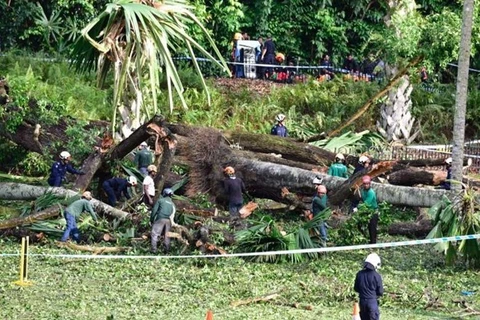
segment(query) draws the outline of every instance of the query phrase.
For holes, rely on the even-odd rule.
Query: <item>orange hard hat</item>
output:
[[[224,173],[228,175],[233,175],[235,172],[234,168],[230,166],[228,166],[224,169]]]
[[[283,62],[285,59],[285,57],[283,53],[277,53],[276,57],[274,58],[279,62]]]

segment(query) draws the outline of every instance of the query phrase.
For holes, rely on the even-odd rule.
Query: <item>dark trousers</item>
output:
[[[115,193],[115,191],[110,185],[107,180],[102,185],[103,190],[104,190],[108,197],[108,204],[112,206],[114,206],[116,205],[117,197]]]
[[[61,242],[66,242],[71,235],[72,240],[79,242],[80,240],[80,234],[76,224],[76,219],[74,216],[67,212],[65,212],[66,226],[66,228],[63,235],[61,239]]]
[[[377,233],[378,233],[377,229],[379,218],[379,217],[378,213],[374,213],[371,217],[368,223],[368,227],[369,241],[370,244],[375,244],[377,241]],[[357,226],[359,231],[366,237],[364,226],[360,221]]]
[[[379,217],[379,216],[377,213],[373,215],[372,216],[368,224],[369,237],[370,239],[370,244],[375,244],[377,241],[377,229]]]
[[[273,54],[267,54],[265,55],[263,63],[266,64],[273,65],[275,62],[275,55]],[[266,75],[265,78],[269,78],[273,73],[273,68],[267,67],[265,68],[264,69],[264,74],[268,74],[268,77]]]
[[[380,318],[380,314],[378,306],[378,303],[376,299],[368,299],[364,300],[360,299],[360,316],[361,320],[379,320]]]
[[[234,203],[230,203],[229,206],[229,212],[231,217],[238,217],[239,215],[239,210],[242,208],[243,204],[241,203],[236,204]]]

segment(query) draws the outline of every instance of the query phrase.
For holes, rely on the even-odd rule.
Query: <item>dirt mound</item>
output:
[[[214,80],[215,87],[216,85],[221,91],[239,93],[243,91],[246,91],[259,94],[260,95],[267,95],[275,88],[281,87],[287,85],[283,83],[278,83],[271,81],[256,79],[232,78],[218,78]]]

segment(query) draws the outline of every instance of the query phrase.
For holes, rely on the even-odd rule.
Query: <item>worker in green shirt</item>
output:
[[[93,219],[97,222],[97,217],[94,211],[90,200],[92,200],[91,192],[87,191],[82,194],[82,198],[75,201],[66,208],[64,212],[64,216],[66,220],[66,228],[60,242],[66,242],[70,236],[75,241],[78,243],[80,240],[80,234],[76,224],[76,219],[84,212],[89,212]]]
[[[147,169],[147,167],[153,163],[153,157],[152,152],[148,149],[148,145],[145,141],[140,144],[139,150],[136,154],[134,160],[134,162],[137,167],[141,173],[145,176],[148,174]]]
[[[368,225],[368,229],[370,241],[371,244],[375,244],[377,241],[377,229],[379,217],[377,200],[375,191],[371,187],[371,176],[365,175],[362,179],[362,186],[360,190],[361,200],[369,210],[373,212],[372,216],[370,218]],[[357,208],[354,208],[354,212],[357,212]]]
[[[326,187],[323,185],[319,185],[316,190],[317,191],[313,199],[312,204],[312,209],[313,217],[317,216],[319,214],[324,210],[327,208],[327,194],[326,196],[327,191]],[[319,231],[321,239],[322,246],[326,246],[327,238],[327,231],[325,221],[321,221],[319,227]]]
[[[346,178],[348,178],[348,174],[346,165],[344,164],[345,160],[345,158],[343,154],[342,153],[338,153],[335,158],[335,162],[329,167],[328,174],[332,176]]]
[[[176,209],[175,205],[172,200],[173,190],[169,188],[163,189],[162,195],[163,197],[159,198],[152,210],[151,214],[150,221],[152,225],[151,240],[151,249],[152,253],[157,253],[157,247],[158,239],[163,233],[164,237],[165,252],[169,252],[170,248],[170,239],[167,235],[171,228],[171,227],[176,225],[174,222],[174,217]]]

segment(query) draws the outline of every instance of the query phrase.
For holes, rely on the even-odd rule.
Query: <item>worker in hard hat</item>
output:
[[[445,163],[447,171],[447,175],[446,180],[441,183],[440,186],[441,189],[450,190],[451,190],[451,183],[452,167],[452,163],[453,159],[450,157],[446,159],[445,159],[444,163]]]
[[[278,122],[272,127],[271,131],[271,135],[274,135],[282,137],[287,137],[288,135],[288,130],[284,123],[286,118],[287,117],[283,114],[278,114],[275,118],[275,120]]]
[[[76,223],[76,219],[84,212],[88,212],[92,217],[94,221],[97,221],[97,217],[90,201],[92,200],[92,196],[90,192],[86,190],[82,195],[81,199],[75,201],[68,206],[64,211],[64,216],[66,220],[66,227],[60,242],[66,242],[69,237],[78,243],[80,240],[80,233]]]
[[[145,141],[140,144],[139,149],[135,155],[134,162],[138,169],[143,175],[147,175],[148,174],[147,169],[147,167],[153,163],[153,156],[152,152],[148,149],[148,145]]]
[[[224,186],[225,194],[227,195],[229,203],[229,212],[231,217],[239,217],[239,212],[243,205],[243,193],[246,193],[246,189],[243,180],[235,175],[235,170],[232,166],[228,166],[224,169],[224,173],[226,177],[224,181]]]
[[[314,218],[327,208],[327,188],[323,185],[319,185],[316,190],[316,193],[312,201],[312,213]],[[327,242],[327,234],[326,223],[322,220],[319,224],[319,230],[321,242],[321,245],[325,247]]]
[[[122,194],[124,195],[126,199],[130,199],[131,197],[130,193],[128,188],[137,186],[137,180],[135,176],[129,176],[127,179],[123,178],[112,178],[107,180],[103,182],[102,187],[108,197],[108,205],[115,206],[117,201],[121,198]]]
[[[360,189],[361,200],[371,216],[368,225],[368,229],[370,244],[375,244],[377,241],[377,229],[379,217],[378,210],[378,205],[375,191],[371,187],[371,177],[367,175],[362,177],[362,185]],[[363,226],[359,226],[360,230],[363,234]],[[354,208],[354,212],[358,212],[358,208]]]
[[[165,188],[162,193],[162,197],[157,200],[154,207],[151,212],[150,221],[152,225],[151,238],[151,249],[152,253],[157,253],[157,248],[158,238],[163,235],[164,237],[164,252],[167,253],[170,251],[170,237],[167,235],[170,230],[172,226],[176,226],[174,219],[176,207],[172,199],[173,194],[174,194],[173,190],[169,188]]]
[[[377,271],[381,265],[381,260],[377,253],[370,253],[365,260],[363,269],[358,272],[355,279],[354,290],[359,293],[360,304],[359,302],[360,310],[360,316],[361,320],[380,320],[380,313],[378,304],[378,300],[383,294],[383,283],[381,275]]]
[[[75,169],[70,163],[71,159],[71,154],[66,151],[62,151],[59,156],[59,160],[54,163],[51,168],[51,172],[47,182],[51,186],[60,187],[62,183],[65,178],[67,172],[74,174],[81,175],[85,174],[83,171]]]
[[[157,167],[154,165],[150,165],[146,168],[148,173],[145,177],[143,181],[143,197],[142,199],[145,204],[150,207],[153,206],[153,203],[155,195],[155,187],[154,178],[157,173]]]
[[[333,176],[345,178],[348,178],[348,172],[347,168],[345,164],[345,158],[343,154],[342,153],[338,153],[335,157],[335,162],[329,167],[328,174]]]
[[[369,168],[370,166],[371,161],[369,157],[364,155],[363,155],[361,156],[360,156],[357,164],[354,170],[353,174],[355,174],[358,172],[363,171]]]
[[[242,51],[238,45],[238,41],[243,40],[243,35],[238,32],[234,34],[232,46],[232,59],[235,64],[233,70],[234,68],[234,73],[235,78],[243,78],[244,76],[244,67],[241,63],[243,62],[242,55]]]

